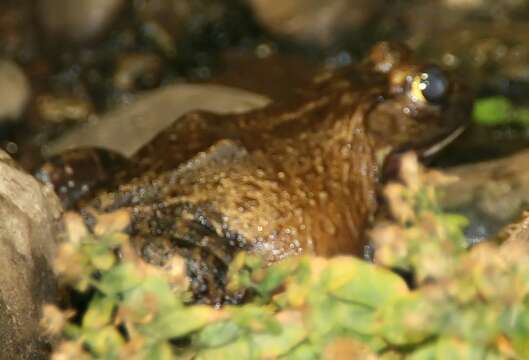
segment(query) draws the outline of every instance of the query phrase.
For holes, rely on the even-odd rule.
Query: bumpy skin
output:
[[[337,73],[325,73],[315,78],[313,87],[302,91],[297,102],[288,104],[274,104],[265,109],[240,115],[220,116],[204,113],[193,113],[180,119],[141,150],[118,177],[126,183],[113,185],[115,189],[101,193],[81,207],[85,209],[93,208],[105,212],[128,207],[133,215],[132,235],[146,259],[161,264],[171,252],[178,251],[188,258],[197,296],[215,297],[212,291],[225,266],[237,251],[244,250],[263,255],[270,263],[297,254],[314,254],[328,256],[339,254],[361,254],[366,243],[363,234],[377,210],[376,191],[384,156],[410,148],[425,149],[450,135],[459,128],[468,115],[469,103],[454,83],[439,104],[431,104],[413,90],[410,82],[420,71],[420,67],[410,62],[407,50],[383,43],[377,46],[363,64]]]
[[[203,227],[209,237],[225,239],[226,245],[233,243],[233,249],[225,251],[231,254],[239,248],[257,252],[272,262],[293,254],[312,253],[328,256],[339,253],[361,254],[364,243],[361,235],[376,207],[375,196],[377,174],[372,141],[366,136],[363,121],[368,106],[355,106],[356,111],[350,112],[350,105],[359,95],[341,91],[319,97],[317,101],[301,104],[286,112],[284,108],[277,115],[256,113],[237,118],[216,118],[220,122],[237,121],[241,124],[257,121],[270,128],[257,131],[251,125],[243,137],[218,142],[177,169],[163,172],[147,171],[144,175],[121,187],[115,192],[101,196],[96,207],[106,211],[129,206],[134,213],[136,229],[141,228],[142,238],[161,233],[163,237],[185,238],[188,228]],[[183,120],[179,125],[189,124],[186,130],[178,133],[192,133],[190,128],[208,116],[201,118],[194,116]],[[175,149],[168,154],[186,154],[182,149]],[[207,130],[221,124],[207,124]],[[200,146],[201,134],[194,134]],[[197,238],[189,241],[200,243],[203,239]]]

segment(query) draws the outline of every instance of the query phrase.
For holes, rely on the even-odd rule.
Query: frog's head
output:
[[[471,98],[458,82],[451,78],[441,69],[434,65],[419,64],[413,61],[409,50],[400,44],[380,43],[371,50],[363,66],[368,69],[363,71],[370,74],[369,78],[377,84],[372,84],[377,90],[377,99],[366,117],[366,129],[375,142],[379,159],[383,159],[389,154],[396,154],[409,150],[415,150],[423,158],[431,157],[461,134],[470,118]]]

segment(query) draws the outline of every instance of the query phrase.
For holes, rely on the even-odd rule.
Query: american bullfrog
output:
[[[130,231],[136,247],[151,262],[162,264],[167,255],[177,250],[189,260],[189,270],[194,280],[194,293],[200,297],[211,292],[235,252],[242,250],[261,255],[269,262],[301,254],[328,256],[339,254],[362,255],[366,244],[364,233],[377,211],[377,190],[384,171],[390,172],[392,161],[398,154],[413,148],[424,157],[430,157],[461,132],[470,111],[469,94],[437,67],[415,63],[407,49],[399,45],[379,43],[361,64],[318,74],[307,88],[300,90],[296,101],[286,103],[276,102],[263,109],[237,115],[219,115],[197,112],[184,116],[142,148],[129,162],[123,161],[113,169],[111,185],[78,205],[82,210],[93,209],[105,212],[129,208],[134,219]]]

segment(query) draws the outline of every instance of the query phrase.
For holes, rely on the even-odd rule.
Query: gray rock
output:
[[[39,183],[31,176],[20,170],[4,152],[0,152],[0,270],[0,339],[1,359],[35,359],[46,358],[45,339],[40,335],[39,324],[42,304],[54,301],[56,296],[56,282],[51,265],[56,247],[61,210],[58,200],[53,192]]]
[[[89,40],[101,34],[108,26],[119,11],[125,4],[125,0],[38,0],[38,14],[41,24],[48,35],[53,39],[65,39],[78,42]]]
[[[29,82],[23,70],[15,63],[9,60],[4,60],[0,59],[0,121],[10,120],[20,118],[28,102],[31,92]]]

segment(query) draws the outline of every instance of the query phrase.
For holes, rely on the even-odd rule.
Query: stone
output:
[[[318,0],[246,0],[261,24],[271,32],[295,41],[317,44],[325,46],[331,45],[342,32],[349,32],[357,30],[367,25],[385,2],[380,0],[328,0],[324,1]]]
[[[74,1],[68,0],[38,0],[37,7],[38,17],[47,35],[53,40],[64,39],[76,42],[83,42],[93,39],[101,34],[108,28],[112,21],[126,3],[124,0],[78,0]]]
[[[43,304],[53,302],[57,295],[57,284],[52,268],[60,227],[61,206],[53,191],[37,182],[34,178],[19,169],[6,153],[0,151],[0,266],[1,270],[0,275],[0,346],[2,359],[47,359],[46,340],[40,333],[39,324]]]
[[[0,122],[7,120],[19,119],[23,113],[29,100],[31,92],[29,81],[21,67],[14,62],[6,59],[0,59]]]

